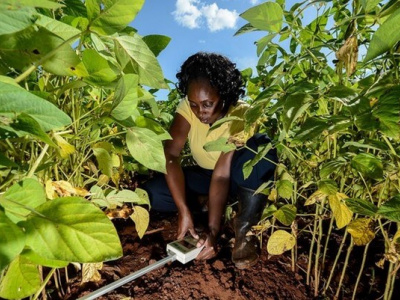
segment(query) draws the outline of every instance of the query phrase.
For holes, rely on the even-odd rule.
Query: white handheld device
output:
[[[204,246],[204,245],[200,247],[196,247],[198,240],[197,240],[192,237],[188,236],[181,240],[178,240],[167,244],[167,252],[170,252],[176,255],[176,259],[180,262],[184,264],[196,258],[199,253],[200,253]]]

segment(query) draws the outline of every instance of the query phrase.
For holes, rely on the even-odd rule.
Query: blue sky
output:
[[[158,58],[166,78],[174,82],[176,81],[175,75],[181,65],[187,57],[199,51],[212,51],[225,55],[235,62],[240,70],[256,66],[258,59],[254,42],[267,34],[264,32],[255,32],[234,36],[235,32],[247,22],[238,16],[251,7],[264,1],[257,0],[146,0],[143,7],[131,24],[131,26],[137,29],[140,35],[159,34],[169,36],[172,40],[165,50],[161,52]],[[167,91],[159,91],[157,95],[158,100],[166,99]],[[289,0],[286,5],[290,7],[297,1]]]

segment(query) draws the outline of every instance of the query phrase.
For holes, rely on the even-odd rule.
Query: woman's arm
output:
[[[172,138],[171,140],[167,140],[164,145],[164,151],[166,158],[166,167],[167,173],[165,177],[168,186],[178,210],[179,219],[178,222],[178,231],[177,238],[179,239],[183,238],[188,230],[194,238],[199,238],[195,231],[192,218],[186,202],[185,189],[185,184],[184,175],[179,160],[180,154],[184,146],[190,129],[190,125],[184,117],[177,113],[173,121],[169,131]]]
[[[220,230],[222,218],[226,203],[229,191],[230,179],[230,171],[231,163],[234,151],[226,153],[222,153],[218,160],[212,175],[209,194],[209,232],[205,240],[200,240],[197,246],[205,245],[205,247],[196,259],[210,259],[216,255],[216,239]]]

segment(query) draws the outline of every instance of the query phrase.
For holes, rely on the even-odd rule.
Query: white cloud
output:
[[[235,28],[236,24],[239,15],[235,10],[231,11],[227,9],[218,8],[218,4],[214,3],[210,5],[203,6],[201,10],[203,14],[207,21],[207,25],[210,31],[212,32],[220,30],[227,28]]]
[[[259,3],[259,0],[250,0],[250,3],[253,5],[255,5]]]
[[[203,20],[205,20],[205,23],[210,31],[213,32],[220,30],[226,29],[235,28],[239,15],[235,10],[232,11],[227,9],[219,8],[217,4],[213,3],[209,5],[206,5],[200,2],[200,0],[176,0],[176,10],[172,13],[176,21],[183,26],[191,29],[198,28],[203,24]]]
[[[187,27],[191,29],[198,28],[199,28],[200,24],[200,18],[202,13],[201,12],[195,4],[197,4],[200,2],[197,0],[177,0],[176,3],[176,9],[173,13],[175,20],[180,24],[185,27]]]

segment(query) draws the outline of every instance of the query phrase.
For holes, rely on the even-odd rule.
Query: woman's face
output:
[[[221,117],[222,111],[222,102],[220,98],[216,89],[210,85],[210,83],[205,79],[197,79],[191,81],[188,86],[188,93],[187,95],[190,106],[193,112],[200,121],[205,124],[212,124]]]

